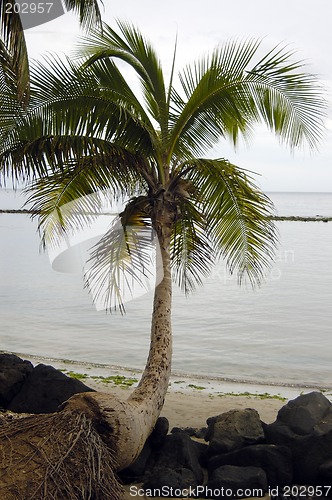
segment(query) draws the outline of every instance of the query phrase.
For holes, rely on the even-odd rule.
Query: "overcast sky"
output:
[[[276,3],[269,0],[235,0],[231,2],[223,0],[169,0],[165,1],[147,0],[104,0],[103,20],[114,27],[114,19],[125,19],[137,25],[152,42],[160,55],[166,75],[170,68],[176,35],[178,36],[177,69],[181,69],[186,64],[212,49],[221,42],[233,38],[264,37],[263,46],[267,51],[280,42],[297,51],[297,59],[308,61],[308,71],[316,73],[326,89],[328,102],[332,103],[332,59],[331,55],[332,39],[331,21],[332,17],[332,0],[280,0]],[[242,146],[236,151],[225,142],[220,143],[208,156],[224,157],[238,166],[260,173],[256,180],[264,191],[323,191],[332,192],[332,114],[330,105],[326,122],[327,133],[318,153],[311,153],[307,150],[292,154],[268,131],[263,128],[259,128],[250,147]],[[27,30],[26,37],[30,56],[35,58],[48,51],[70,54],[79,33],[77,20],[72,14],[65,14],[52,22]]]

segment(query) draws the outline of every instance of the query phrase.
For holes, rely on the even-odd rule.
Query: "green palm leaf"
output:
[[[104,24],[102,32],[95,31],[86,39],[82,41],[80,54],[86,56],[90,56],[86,64],[89,65],[98,60],[108,58],[119,59],[131,65],[139,75],[147,105],[150,112],[154,119],[165,126],[168,124],[163,122],[166,117],[166,109],[163,109],[166,102],[166,93],[162,69],[158,58],[150,43],[144,39],[140,32],[132,26],[124,22],[117,22],[124,39],[122,38],[112,29],[108,26]]]
[[[99,6],[97,0],[62,0],[65,7],[68,11],[72,11],[79,16],[79,20],[81,25],[84,29],[88,30],[97,26],[101,26],[101,15]]]
[[[325,104],[322,98],[322,92],[318,84],[314,85],[315,77],[302,71],[303,63],[292,63],[290,59],[294,54],[283,49],[276,49],[265,56],[246,76],[246,83],[252,88],[252,106],[272,131],[293,148],[301,146],[306,142],[312,148],[316,148],[322,137],[322,118],[325,114]]]
[[[30,76],[28,55],[24,33],[20,15],[15,8],[15,0],[0,0],[0,66],[2,74],[13,93],[17,98],[22,107],[26,107],[28,103],[30,94]],[[97,0],[63,0],[63,3],[67,10],[71,10],[78,14],[80,23],[83,28],[87,30],[92,27],[96,28],[101,26],[101,16],[99,6]]]
[[[33,94],[28,111],[19,118],[15,117],[13,125],[0,149],[0,160],[3,166],[3,172],[9,176],[11,171],[17,177],[33,177],[46,175],[49,169],[54,170],[62,168],[65,163],[72,160],[78,161],[83,157],[96,153],[103,153],[106,157],[114,148],[111,144],[116,144],[115,148],[122,148],[125,159],[125,152],[131,149],[134,155],[138,147],[142,152],[142,157],[149,157],[153,152],[151,142],[151,125],[142,114],[140,106],[126,87],[122,83],[122,75],[114,84],[118,74],[111,65],[106,65],[97,68],[96,74],[89,72],[82,74],[79,65],[62,63],[57,59],[53,59],[46,67],[38,64],[33,69]],[[110,88],[101,87],[101,79],[112,78],[114,86]],[[117,89],[122,88],[122,93]]]
[[[142,178],[139,174],[137,158],[127,152],[108,145],[108,152],[98,153],[96,151],[88,156],[84,155],[76,161],[67,162],[66,168],[59,172],[49,173],[36,181],[27,189],[30,194],[26,204],[39,216],[39,228],[44,246],[56,246],[71,232],[82,229],[93,220],[100,215],[105,191],[111,200],[117,199],[122,200],[134,193],[141,187]],[[43,155],[46,147],[42,147]]]
[[[180,154],[188,157],[192,154],[198,155],[210,148],[222,137],[230,137],[235,145],[240,134],[245,138],[250,136],[256,123],[263,122],[279,135],[281,139],[291,146],[299,146],[306,142],[311,148],[318,144],[322,135],[322,118],[325,112],[325,105],[314,75],[298,71],[304,65],[291,62],[292,53],[277,47],[257,64],[252,63],[260,44],[256,40],[243,43],[231,43],[215,51],[212,55],[187,68],[180,76],[183,91],[187,99],[181,99],[178,93],[173,94],[174,105],[172,117],[173,121],[170,154]]]
[[[152,46],[141,34],[136,28],[124,22],[117,22],[123,38],[107,25],[104,25],[102,33],[98,31],[93,32],[89,37],[82,41],[80,48],[79,54],[89,58],[84,67],[92,65],[97,61],[107,59],[120,60],[130,65],[134,70],[139,79],[143,94],[144,106],[151,117],[153,121],[157,121],[159,128],[159,133],[155,133],[154,137],[155,151],[160,153],[156,159],[159,175],[164,176],[162,165],[163,161],[162,156],[163,151],[167,147],[169,139],[168,119],[169,115],[169,104],[165,86],[163,72],[158,58]]]
[[[147,290],[152,289],[155,284],[154,278],[156,245],[155,236],[148,213],[149,202],[146,197],[141,196],[132,199],[126,206],[125,210],[115,220],[112,226],[92,250],[85,276],[86,285],[94,298],[94,302],[109,310],[119,307],[121,312],[125,312],[124,299],[128,300],[128,292],[132,298],[135,283]]]
[[[208,276],[215,262],[215,252],[207,233],[207,229],[206,220],[199,210],[192,201],[187,200],[183,200],[179,205],[179,217],[174,227],[174,231],[171,246],[171,258],[173,274],[173,278],[185,293],[186,295],[195,289],[197,285],[203,285],[203,278]]]
[[[15,0],[1,0],[0,5],[0,66],[3,77],[20,103],[24,106],[27,104],[29,97],[29,68],[27,50],[22,24],[19,14],[14,11]],[[10,4],[11,8],[7,8]]]
[[[273,204],[254,184],[248,175],[224,159],[215,160],[201,159],[188,164],[193,166],[189,169],[187,164],[185,165],[187,178],[191,180],[197,188],[198,195],[196,201],[206,219],[206,235],[216,250],[216,255],[226,259],[231,274],[237,268],[240,283],[244,276],[247,276],[252,284],[261,282],[264,275],[264,270],[270,266],[275,254],[275,250],[278,239],[277,230],[271,218],[273,211]]]

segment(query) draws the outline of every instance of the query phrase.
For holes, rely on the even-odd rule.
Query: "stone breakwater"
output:
[[[327,217],[318,215],[316,216],[272,216],[268,218],[276,221],[286,221],[319,222],[328,222],[332,221],[332,217]],[[0,209],[0,213],[26,214],[37,215],[41,212],[36,210],[22,209]],[[100,215],[104,215],[106,214],[98,213]],[[108,215],[116,215],[112,213]]]
[[[274,216],[269,219],[271,219],[277,221],[287,221],[308,222],[327,222],[332,221],[332,217],[327,217],[318,215],[313,217],[309,216]]]

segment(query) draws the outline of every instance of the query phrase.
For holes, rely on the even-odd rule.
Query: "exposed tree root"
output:
[[[45,415],[32,415],[22,418],[16,418],[10,421],[2,419],[0,427],[0,500],[120,500],[123,496],[123,490],[113,471],[116,469],[115,458],[96,430],[94,419],[82,411],[65,410],[56,413]]]

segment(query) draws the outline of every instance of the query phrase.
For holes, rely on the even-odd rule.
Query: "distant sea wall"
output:
[[[332,217],[327,217],[316,215],[318,216],[274,216],[270,217],[270,219],[278,221],[291,221],[314,222],[318,221],[323,222],[327,222],[332,221]]]
[[[322,216],[316,215],[318,216],[274,216],[268,217],[272,220],[279,221],[290,221],[311,222],[332,222],[332,217],[328,217]],[[29,214],[38,215],[39,211],[30,210],[26,209],[0,209],[0,213],[4,213],[25,214]]]

